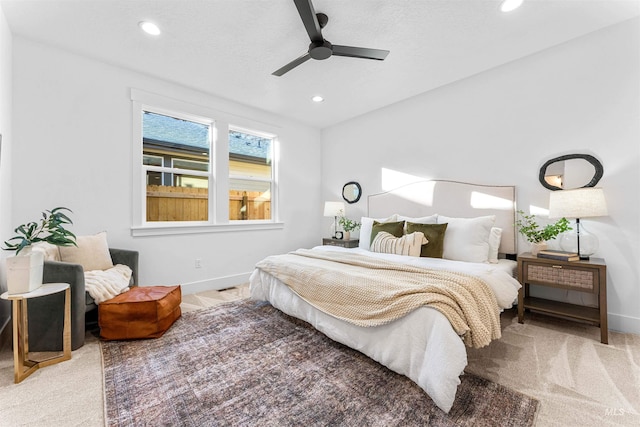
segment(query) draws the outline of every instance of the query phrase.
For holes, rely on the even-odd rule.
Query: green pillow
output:
[[[385,222],[383,223],[375,221],[373,223],[370,241],[372,243],[376,236],[380,231],[384,231],[389,233],[398,238],[403,236],[404,232],[404,221],[396,222]]]
[[[445,232],[448,224],[447,223],[441,224],[423,224],[407,222],[407,233],[409,234],[418,231],[423,233],[428,241],[428,244],[422,245],[420,257],[424,257],[443,258],[443,253]]]

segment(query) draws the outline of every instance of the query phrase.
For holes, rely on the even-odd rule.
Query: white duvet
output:
[[[419,385],[443,411],[448,412],[452,407],[461,375],[467,363],[467,356],[464,344],[443,315],[436,310],[428,307],[422,307],[391,323],[377,327],[363,328],[335,318],[313,307],[294,293],[290,288],[268,273],[255,269],[250,278],[251,298],[270,302],[273,306],[287,314],[306,321],[332,339],[363,353],[392,370],[408,377]],[[351,249],[329,246],[318,246],[312,250],[325,251],[353,251],[365,255],[416,266],[473,274],[484,280],[494,291],[499,306],[503,309],[511,307],[515,301],[520,284],[513,276],[515,261],[502,260],[497,264],[468,263],[441,259],[403,256],[370,252],[359,248]]]

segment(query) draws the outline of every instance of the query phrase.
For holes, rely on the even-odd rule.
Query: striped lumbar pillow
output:
[[[421,252],[422,245],[427,244],[428,241],[422,232],[415,232],[398,238],[387,232],[381,231],[375,237],[371,245],[371,251],[375,252],[386,253],[419,257]]]

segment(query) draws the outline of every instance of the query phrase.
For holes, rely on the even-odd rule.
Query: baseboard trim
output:
[[[608,325],[609,329],[615,331],[625,333],[629,333],[633,334],[640,335],[640,318],[637,318],[618,314],[614,314],[609,312],[608,315]]]
[[[181,284],[182,295],[192,294],[212,290],[221,290],[240,285],[248,282],[251,272],[208,279],[206,280]]]

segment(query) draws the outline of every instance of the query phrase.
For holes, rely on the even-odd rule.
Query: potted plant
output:
[[[19,226],[14,230],[17,235],[4,242],[3,250],[15,251],[15,256],[6,259],[7,271],[7,285],[9,294],[29,292],[42,285],[42,276],[44,260],[44,252],[31,250],[34,243],[43,242],[58,246],[67,246],[76,245],[75,236],[71,231],[65,229],[65,225],[73,224],[71,220],[63,211],[72,212],[68,208],[58,207],[51,210],[44,211],[39,222],[30,222]]]
[[[531,251],[534,256],[541,250],[545,249],[547,241],[555,239],[559,234],[572,229],[569,225],[569,221],[563,217],[553,224],[549,224],[544,227],[539,226],[535,220],[535,215],[526,215],[521,209],[517,213],[523,218],[517,220],[516,223],[519,232],[524,235],[528,242],[532,243],[532,247]]]
[[[361,225],[360,223],[354,220],[350,220],[350,219],[342,215],[339,219],[339,223],[342,228],[344,232],[343,237],[346,241],[350,239],[350,232],[354,231],[359,229]]]

